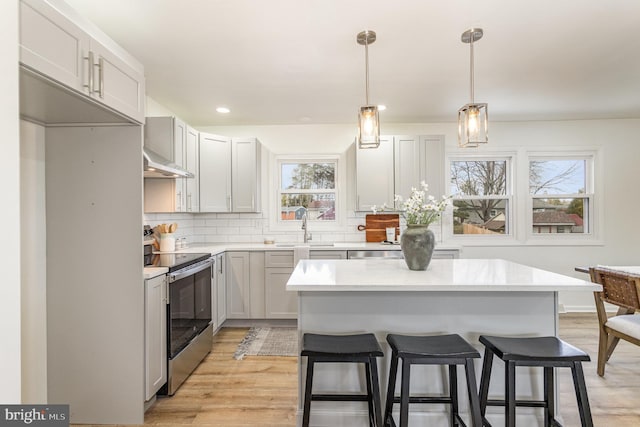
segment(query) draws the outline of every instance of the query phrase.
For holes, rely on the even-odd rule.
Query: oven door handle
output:
[[[211,267],[213,264],[213,258],[209,258],[209,259],[202,263],[192,268],[174,273],[169,273],[169,282],[171,283],[181,279],[195,274],[206,269]]]

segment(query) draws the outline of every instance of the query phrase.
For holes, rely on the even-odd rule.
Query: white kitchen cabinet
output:
[[[256,138],[231,138],[215,135],[200,133],[200,212],[258,212],[260,208],[260,182],[261,145]]]
[[[265,255],[265,312],[266,318],[273,319],[293,319],[297,318],[297,293],[286,291],[286,285],[294,268],[293,261],[294,263],[293,251],[267,251]]]
[[[444,139],[442,136],[387,136],[381,137],[381,146],[376,149],[356,149],[356,210],[363,211],[371,211],[373,204],[379,207],[384,203],[390,208],[394,208],[394,195],[399,194],[405,199],[410,195],[412,187],[419,188],[421,181],[425,181],[429,186],[428,194],[438,198],[445,193],[444,182]]]
[[[393,137],[380,136],[380,147],[373,149],[364,149],[356,148],[356,210],[366,211],[370,211],[374,205],[380,208],[384,203],[389,207],[393,207],[394,193],[394,154]]]
[[[217,286],[216,291],[216,303],[215,301],[217,319],[216,324],[219,329],[227,318],[226,301],[226,281],[225,277],[226,267],[225,261],[226,257],[224,253],[216,255],[216,271],[215,273]]]
[[[188,126],[186,126],[185,133],[185,149],[184,154],[185,162],[184,164],[186,169],[194,174],[194,178],[184,178],[182,179],[185,183],[184,189],[186,193],[186,212],[200,212],[199,198],[199,140],[199,132]]]
[[[144,123],[144,103],[145,91],[143,66],[104,34],[77,14],[66,3],[56,0],[20,0],[20,63],[53,80],[89,97],[93,100],[140,123]]]
[[[227,272],[226,276],[227,300],[227,318],[250,318],[250,281],[249,252],[226,252],[226,268]]]
[[[198,161],[197,132],[177,117],[168,116],[164,117],[147,117],[144,132],[144,145],[161,156],[194,174],[195,178],[178,178],[174,179],[158,178],[145,178],[145,212],[189,212],[189,206],[193,209],[198,203],[198,196],[193,194],[190,201],[188,196],[189,190],[197,192],[197,175]],[[167,191],[170,191],[174,200],[168,200]]]
[[[163,144],[168,150],[166,158],[173,161],[177,165],[185,169],[185,157],[186,135],[187,124],[182,121],[173,117],[168,117],[164,118],[147,118],[147,124],[145,127],[145,146],[149,140],[149,149],[160,148],[151,141],[157,137],[160,138],[154,131],[154,123],[162,121],[167,125],[172,128],[167,130],[166,137],[173,135],[173,140],[164,141]],[[175,212],[186,212],[186,179],[180,178],[175,180]],[[147,131],[151,132],[147,139]],[[159,138],[158,142],[162,141]]]
[[[419,188],[421,181],[425,181],[429,187],[428,194],[439,199],[445,193],[444,182],[444,137],[439,135],[432,136],[394,136],[395,180],[395,193],[401,195],[405,199],[410,196],[412,187]]]
[[[20,37],[20,62],[25,65],[69,87],[78,89],[88,95],[88,88],[83,88],[85,76],[87,69],[87,62],[84,58],[89,50],[90,38],[82,29],[47,3],[43,1],[23,1],[19,3]]]
[[[347,259],[347,251],[331,250],[310,250],[309,259]]]
[[[240,252],[226,252],[227,318],[245,319],[256,318],[265,318],[264,262],[264,252],[249,252],[244,251]]]
[[[260,155],[261,147],[259,141],[255,138],[232,138],[232,166],[231,170],[232,174],[232,192],[232,212],[258,212],[260,209],[260,190],[259,192],[260,166],[261,162]]]
[[[166,275],[162,275],[151,279],[145,280],[145,401],[150,400],[167,380],[167,341],[166,318],[167,290]]]
[[[201,132],[199,138],[199,186],[200,212],[231,212],[231,138]]]

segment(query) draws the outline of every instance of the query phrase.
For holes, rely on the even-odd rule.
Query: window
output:
[[[279,221],[290,221],[301,220],[306,211],[309,220],[336,221],[336,176],[337,164],[336,160],[326,161],[298,161],[286,159],[278,161],[279,173],[278,199],[279,203]]]
[[[451,162],[451,168],[450,172],[451,184],[450,190],[453,197],[453,235],[500,235],[511,234],[510,230],[511,216],[510,212],[512,203],[510,175],[510,158],[500,159],[456,159]]]
[[[591,210],[593,205],[592,200],[593,195],[591,173],[592,169],[592,157],[534,156],[529,156],[529,191],[531,199],[531,230],[533,234],[587,234],[591,232]]]

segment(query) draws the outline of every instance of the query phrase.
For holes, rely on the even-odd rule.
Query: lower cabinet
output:
[[[293,319],[297,318],[297,311],[298,303],[297,292],[286,291],[286,285],[294,268],[294,260],[293,251],[274,251],[265,253],[265,305],[266,317],[272,319]]]
[[[264,252],[254,252],[242,251],[240,252],[226,252],[226,300],[227,318],[234,319],[265,318],[264,299]]]
[[[162,275],[151,279],[145,280],[145,401],[150,400],[167,380],[167,333],[166,328],[167,324],[166,315],[167,294],[166,275]]]
[[[340,251],[336,250],[311,250],[309,257],[311,259],[347,259],[347,251],[341,250]]]
[[[213,267],[211,299],[212,323],[214,336],[226,319],[226,282],[224,272],[226,271],[226,267],[224,264],[225,256],[224,253],[215,256]]]
[[[216,297],[215,305],[211,307],[216,307],[217,328],[221,327],[227,317],[226,302],[226,278],[225,274],[226,270],[225,259],[226,258],[224,253],[216,255],[215,265],[216,269],[215,275],[216,289],[215,293]]]

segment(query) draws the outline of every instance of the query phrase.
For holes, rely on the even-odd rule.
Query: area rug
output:
[[[283,327],[252,327],[238,346],[233,358],[237,360],[242,360],[245,355],[266,356],[298,356],[298,333],[297,328]]]

